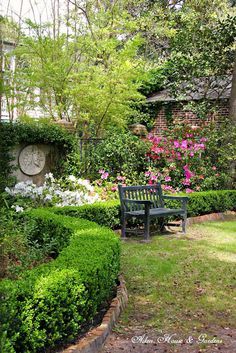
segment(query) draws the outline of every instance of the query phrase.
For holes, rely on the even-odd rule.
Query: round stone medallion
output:
[[[22,172],[27,175],[31,176],[39,174],[43,169],[45,165],[45,155],[43,151],[36,145],[29,145],[22,149],[20,153],[19,158],[19,165]]]

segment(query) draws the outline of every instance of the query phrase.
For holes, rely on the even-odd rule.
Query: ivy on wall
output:
[[[176,102],[162,102],[156,101],[158,102],[147,102],[141,105],[137,114],[131,118],[129,122],[130,124],[139,123],[143,124],[147,127],[148,131],[152,131],[153,127],[154,129],[155,122],[159,113],[164,108],[164,112],[167,123],[167,126],[170,127],[173,125],[173,108],[176,104]]]
[[[13,160],[12,151],[15,146],[22,143],[35,144],[51,144],[58,148],[61,156],[65,156],[76,148],[76,137],[61,127],[52,123],[38,122],[24,123],[19,122],[15,123],[0,123],[0,191],[3,191],[6,186],[11,184],[15,181],[11,174],[14,168],[11,162]],[[60,165],[57,166],[58,171],[62,172],[63,168],[63,157],[60,161]]]

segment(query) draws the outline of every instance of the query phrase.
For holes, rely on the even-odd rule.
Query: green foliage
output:
[[[221,190],[219,191],[210,191],[194,193],[187,195],[190,197],[187,208],[188,213],[188,217],[192,217],[211,213],[218,212],[224,212],[228,210],[236,210],[236,190]],[[166,201],[166,205],[170,205],[178,207],[178,204],[171,201]]]
[[[106,228],[102,228],[95,224],[86,220],[78,219],[56,214],[42,209],[37,209],[27,213],[27,217],[34,221],[34,236],[44,241],[44,233],[54,238],[56,233],[65,234],[64,248],[60,250],[59,256],[52,262],[38,266],[30,271],[23,272],[20,279],[15,281],[3,280],[0,284],[1,301],[0,310],[2,351],[29,353],[41,352],[44,347],[53,347],[62,341],[67,342],[71,340],[77,335],[82,324],[92,319],[102,303],[108,299],[116,283],[119,267],[119,241],[112,231]],[[68,240],[70,236],[69,246],[65,246]],[[41,234],[37,231],[42,228]]]
[[[118,201],[114,200],[115,201],[110,201],[97,203],[88,205],[84,205],[79,207],[73,207],[69,206],[61,208],[52,208],[52,211],[58,214],[68,215],[68,216],[81,218],[96,222],[97,223],[102,226],[106,226],[110,228],[117,228],[120,224],[120,209]]]
[[[0,123],[0,190],[4,190],[5,187],[12,184],[14,180],[10,175],[14,168],[11,164],[12,158],[12,149],[18,144],[34,144],[41,143],[54,145],[57,149],[61,157],[57,168],[62,170],[62,165],[66,155],[74,149],[76,148],[76,141],[75,137],[64,129],[49,122],[32,121],[29,123],[23,123],[19,122],[15,123]]]
[[[198,192],[187,194],[189,198],[187,209],[188,211],[188,217],[192,217],[215,212],[223,212],[227,210],[236,210],[236,190],[221,190],[215,191]],[[116,229],[120,224],[120,202],[117,200],[113,201],[78,207],[52,208],[53,212],[74,217],[81,217],[90,220],[92,220],[101,225]],[[179,207],[179,202],[166,200],[165,202],[166,206]],[[186,194],[179,194],[182,195],[186,196]]]
[[[100,169],[107,171],[109,175],[115,178],[119,175],[126,176],[129,181],[134,182],[140,180],[149,163],[146,158],[146,153],[149,147],[149,143],[140,139],[129,132],[123,132],[115,129],[114,131],[109,133],[106,139],[97,144],[94,148],[91,148],[90,155],[87,160],[86,163],[89,175],[94,179],[98,178]]]
[[[75,10],[69,13],[69,18],[64,20],[60,17],[60,24],[67,28],[69,35],[61,32],[53,33],[49,24],[38,25],[28,20],[26,24],[30,30],[32,36],[20,35],[20,44],[13,53],[17,58],[17,67],[13,74],[10,70],[7,74],[11,79],[5,93],[10,97],[14,97],[17,90],[17,100],[16,105],[23,115],[30,109],[39,108],[45,115],[54,119],[63,118],[69,120],[78,120],[81,134],[86,135],[91,133],[91,129],[95,128],[95,133],[98,137],[109,126],[124,126],[127,118],[132,112],[131,101],[139,101],[144,98],[138,90],[143,70],[143,59],[137,55],[142,40],[136,29],[136,19],[129,14],[126,8],[126,1],[111,3],[104,1],[97,3],[87,0],[86,5],[80,4],[75,4]]]
[[[0,238],[0,270],[0,278],[19,278],[24,270],[32,268],[44,262],[47,262],[57,257],[60,251],[67,245],[68,245],[70,233],[67,228],[53,224],[45,218],[43,222],[39,220],[34,220],[33,217],[26,217],[21,213],[17,213],[11,208],[2,207],[0,210],[0,227],[1,231]]]

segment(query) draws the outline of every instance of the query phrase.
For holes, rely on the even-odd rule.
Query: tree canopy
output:
[[[18,45],[14,52],[16,59],[16,70],[6,72],[7,82],[4,93],[10,97],[18,97],[12,100],[11,109],[17,108],[21,115],[25,115],[31,109],[38,108],[47,116],[53,119],[63,119],[77,121],[81,134],[101,136],[105,128],[112,126],[125,126],[128,118],[135,115],[138,107],[144,100],[146,95],[168,85],[176,95],[181,94],[179,83],[186,82],[190,85],[197,78],[208,78],[210,83],[216,77],[230,76],[233,72],[236,28],[236,12],[232,2],[225,0],[204,0],[200,2],[196,0],[161,0],[157,1],[145,0],[113,0],[85,1],[66,0],[68,10],[66,15],[54,17],[52,23],[36,23],[25,21],[29,34],[18,31]]]

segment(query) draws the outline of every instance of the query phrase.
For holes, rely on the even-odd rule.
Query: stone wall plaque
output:
[[[22,172],[27,175],[31,176],[39,174],[43,169],[45,165],[45,159],[46,161],[45,153],[36,145],[29,145],[24,148],[21,151],[19,155],[19,165]]]

